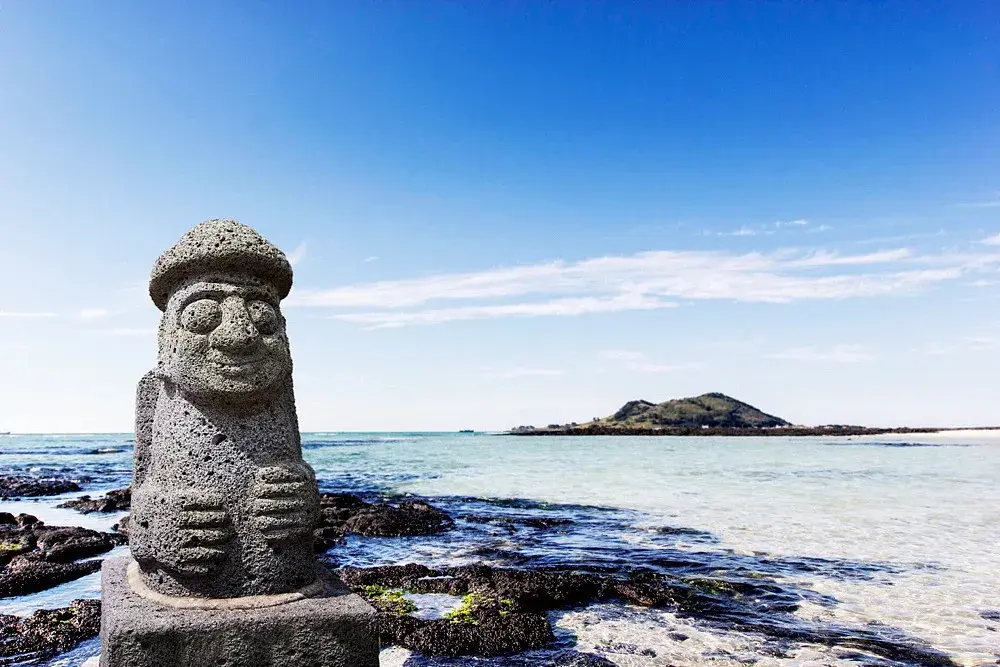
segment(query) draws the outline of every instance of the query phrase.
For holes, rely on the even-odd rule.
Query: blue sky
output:
[[[0,431],[130,431],[134,383],[154,363],[157,311],[144,291],[153,260],[188,228],[209,217],[234,217],[254,227],[295,258],[295,287],[287,302],[301,423],[305,430],[485,429],[590,419],[634,398],[657,400],[721,390],[799,423],[1000,424],[1000,6],[993,2],[691,3],[460,2],[387,0],[382,2],[7,2],[0,15]]]

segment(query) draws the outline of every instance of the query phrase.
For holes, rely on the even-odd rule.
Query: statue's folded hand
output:
[[[226,547],[232,536],[231,528],[222,498],[215,493],[186,491],[177,494],[181,505],[177,520],[177,534],[178,540],[177,559],[182,571],[194,573],[207,573],[220,561],[224,560],[227,554]]]
[[[252,491],[249,507],[252,522],[268,541],[276,541],[304,535],[312,531],[318,519],[316,481],[308,466],[290,464],[262,467],[257,470],[251,487]]]

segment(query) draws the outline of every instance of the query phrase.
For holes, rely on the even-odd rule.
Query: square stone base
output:
[[[196,610],[165,607],[134,594],[127,583],[126,569],[131,558],[106,559],[102,569],[101,667],[379,667],[379,639],[371,630],[368,621],[374,610],[363,600],[331,583],[324,595],[267,608],[235,610]]]

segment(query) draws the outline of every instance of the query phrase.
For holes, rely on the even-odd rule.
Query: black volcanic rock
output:
[[[50,479],[34,478],[18,475],[0,476],[0,498],[33,497],[48,496],[71,492],[80,491],[81,487],[76,482],[66,479]]]
[[[15,523],[4,520],[0,525],[0,597],[23,595],[48,589],[97,571],[100,567],[100,560],[78,561],[107,552],[126,540],[123,536],[95,531],[79,527],[50,527],[30,515],[22,514],[15,518]]]
[[[448,514],[422,501],[416,500],[405,500],[396,505],[368,503],[353,494],[322,494],[320,502],[321,524],[315,532],[318,551],[324,551],[350,533],[370,537],[394,537],[435,535],[450,529],[455,524]]]
[[[131,502],[131,492],[130,488],[111,490],[102,498],[93,499],[88,495],[60,504],[58,508],[70,508],[86,514],[95,512],[110,513],[129,509]]]
[[[0,664],[33,664],[37,661],[46,660],[71,649],[80,642],[98,635],[100,627],[100,600],[74,600],[68,608],[49,610],[37,610],[30,616],[24,618],[10,615],[0,615]],[[13,659],[14,663],[9,663],[6,659]],[[31,663],[21,662],[30,659]]]

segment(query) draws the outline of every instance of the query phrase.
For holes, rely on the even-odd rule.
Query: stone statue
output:
[[[144,584],[157,593],[179,596],[230,597],[289,593],[316,581],[312,534],[319,515],[317,484],[312,469],[303,461],[292,387],[292,363],[280,303],[290,289],[293,274],[285,255],[249,228],[229,220],[210,220],[194,228],[157,260],[150,284],[151,298],[163,312],[158,335],[158,367],[140,382],[138,413],[150,412],[142,403],[153,405],[151,431],[138,436],[129,541]]]
[[[378,642],[357,621],[372,609],[322,576],[313,552],[313,531],[319,519],[319,497],[314,470],[303,461],[292,384],[292,362],[280,301],[291,291],[292,269],[284,254],[250,228],[232,220],[213,219],[194,227],[156,261],[150,281],[150,296],[161,312],[157,366],[140,381],[137,396],[132,511],[127,527],[133,561],[126,566],[127,592],[119,581],[121,564],[105,565],[105,603],[102,620],[102,644],[109,655],[116,652],[113,634],[132,649],[120,653],[128,658],[101,657],[107,667],[171,664],[184,665],[376,665]],[[230,619],[237,632],[220,627],[223,653],[237,649],[252,658],[220,661],[201,637],[187,657],[164,662],[175,648],[136,648],[134,627],[118,628],[148,604],[176,610],[256,610]],[[349,649],[347,663],[333,657],[305,660],[323,646],[323,637],[306,637],[291,663],[278,656],[289,647],[262,647],[254,624],[307,615],[340,651],[345,645],[343,629],[368,657],[363,660]],[[109,607],[109,589],[133,606],[128,613]],[[233,647],[233,636],[245,636],[243,647]],[[330,616],[341,621],[336,633],[329,624]],[[301,634],[308,623],[287,629]]]

